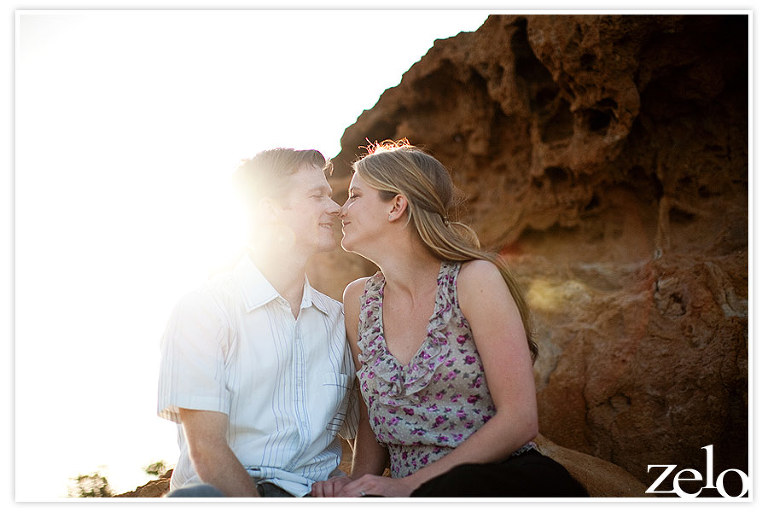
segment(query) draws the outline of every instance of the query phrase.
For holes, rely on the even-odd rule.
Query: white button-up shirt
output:
[[[312,289],[306,277],[299,316],[295,319],[288,303],[270,284],[247,255],[231,272],[212,280],[205,286],[182,299],[173,312],[163,337],[158,399],[158,415],[178,423],[180,457],[172,476],[171,489],[201,481],[191,462],[179,416],[179,408],[222,412],[229,417],[228,443],[239,460],[254,479],[272,482],[298,497],[309,493],[313,482],[325,479],[334,473],[340,461],[341,448],[337,433],[348,439],[354,437],[358,416],[354,389],[355,369],[345,337],[342,304]]]

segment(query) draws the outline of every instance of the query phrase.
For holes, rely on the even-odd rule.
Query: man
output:
[[[243,197],[249,217],[251,238],[248,251],[233,268],[185,297],[175,308],[163,337],[157,414],[179,424],[180,457],[172,475],[170,497],[211,496],[305,496],[314,482],[336,475],[341,452],[338,434],[352,439],[359,414],[353,400],[354,365],[345,339],[342,305],[310,287],[304,269],[312,255],[335,248],[333,228],[340,207],[333,201],[325,173],[331,166],[317,150],[270,149],[242,162],[234,174],[235,183]]]

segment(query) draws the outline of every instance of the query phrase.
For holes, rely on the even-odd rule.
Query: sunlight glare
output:
[[[176,426],[155,416],[159,342],[171,311],[181,297],[235,257],[246,240],[246,223],[232,190],[231,175],[239,161],[269,147],[315,148],[330,159],[340,152],[340,136],[364,110],[372,107],[385,89],[398,84],[402,74],[431,47],[436,37],[451,37],[461,30],[475,30],[488,14],[468,11],[295,11],[97,11],[17,11],[15,87],[15,402],[15,499],[22,501],[64,498],[70,478],[103,468],[116,492],[124,492],[148,481],[140,469],[160,459],[176,463]],[[51,468],[40,481],[40,460]]]

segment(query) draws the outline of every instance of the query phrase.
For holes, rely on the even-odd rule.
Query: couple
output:
[[[538,432],[536,398],[532,365],[537,349],[530,336],[527,307],[508,269],[494,255],[480,251],[473,230],[448,218],[454,186],[441,162],[405,141],[387,142],[369,147],[369,154],[354,163],[348,199],[341,207],[333,201],[325,173],[331,166],[317,150],[268,149],[241,164],[234,178],[248,208],[251,238],[248,252],[232,270],[185,297],[175,308],[163,338],[158,415],[179,424],[180,459],[173,473],[169,497],[280,496],[350,497],[371,496],[587,496],[582,487],[556,462],[540,454],[531,441]],[[381,271],[347,285],[342,305],[313,289],[304,274],[308,259],[316,253],[334,250],[333,224],[342,220],[342,247],[375,263]],[[351,475],[338,472],[341,451],[339,437],[355,440]],[[380,476],[388,466],[392,477]]]

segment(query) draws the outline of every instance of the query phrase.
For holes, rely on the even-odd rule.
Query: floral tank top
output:
[[[385,281],[380,271],[367,280],[361,300],[358,345],[362,352],[359,357],[362,367],[357,373],[364,399],[368,408],[370,424],[378,442],[389,448],[392,477],[400,478],[407,476],[446,455],[488,421],[496,412],[485,379],[484,371],[470,328],[459,307],[456,292],[456,281],[462,263],[443,262],[438,276],[435,309],[429,321],[425,340],[411,360],[404,366],[389,352],[383,335],[382,314],[382,300]]]

